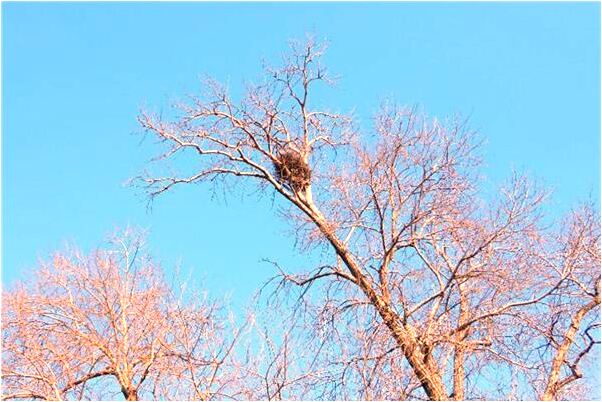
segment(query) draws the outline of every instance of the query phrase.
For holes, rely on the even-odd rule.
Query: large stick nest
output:
[[[274,162],[275,174],[278,181],[289,186],[294,192],[301,192],[306,190],[310,183],[311,177],[311,171],[308,165],[298,153],[294,151],[287,151],[279,154],[278,160]]]

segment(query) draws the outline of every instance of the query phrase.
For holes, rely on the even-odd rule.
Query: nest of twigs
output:
[[[276,177],[279,182],[288,185],[294,192],[300,192],[305,191],[310,184],[311,176],[311,171],[308,165],[298,153],[294,151],[288,151],[279,153],[278,160],[274,162],[275,174]]]

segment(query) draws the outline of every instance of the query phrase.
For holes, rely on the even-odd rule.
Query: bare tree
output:
[[[167,284],[158,265],[143,254],[140,237],[127,233],[113,238],[109,247],[86,256],[79,253],[57,253],[51,263],[44,263],[28,282],[3,293],[2,384],[2,399],[34,399],[55,400],[78,399],[113,399],[120,393],[125,400],[153,399],[200,400],[233,398],[240,392],[233,347],[241,332],[224,315],[219,304]]]
[[[178,105],[173,118],[163,118],[144,111],[139,117],[140,125],[164,144],[165,150],[157,160],[172,160],[179,155],[194,160],[194,170],[187,173],[145,174],[139,178],[152,198],[181,184],[209,181],[223,184],[247,182],[280,195],[285,214],[303,245],[323,247],[331,253],[323,265],[300,275],[282,272],[281,281],[306,289],[318,282],[324,283],[320,325],[336,321],[355,340],[344,343],[349,353],[343,365],[354,368],[339,379],[343,388],[361,385],[360,397],[451,399],[534,397],[545,399],[576,396],[567,388],[582,376],[579,367],[598,343],[600,241],[598,212],[592,207],[584,207],[563,224],[543,225],[542,206],[546,194],[516,173],[496,194],[480,193],[478,139],[462,119],[434,120],[414,109],[385,105],[375,117],[373,135],[361,134],[350,117],[318,107],[319,103],[310,95],[317,84],[333,82],[320,60],[325,47],[310,40],[304,44],[294,43],[281,68],[268,68],[262,85],[250,85],[240,101],[233,100],[219,83],[207,82],[208,93]]]
[[[562,289],[548,306],[548,328],[545,334],[547,341],[546,346],[551,349],[552,362],[546,362],[548,366],[542,400],[552,400],[567,396],[567,388],[576,381],[584,377],[579,364],[600,341],[598,340],[600,324],[599,314],[592,314],[600,308],[600,273],[591,267],[600,268],[600,218],[589,207],[580,210],[574,211],[564,224],[564,230],[556,241],[560,248],[556,251],[554,265],[565,272],[566,280],[562,284]]]

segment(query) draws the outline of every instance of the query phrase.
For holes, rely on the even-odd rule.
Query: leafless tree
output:
[[[108,248],[85,256],[78,252],[56,254],[52,263],[44,263],[28,282],[3,293],[2,330],[2,398],[32,400],[115,399],[119,393],[126,400],[151,399],[202,400],[235,398],[240,391],[238,379],[239,367],[234,358],[233,348],[242,331],[224,316],[219,304],[178,287],[169,286],[162,274],[159,266],[142,253],[141,237],[127,233],[113,238]]]
[[[521,175],[515,174],[495,194],[481,191],[477,137],[462,119],[435,120],[412,108],[384,105],[374,119],[374,130],[370,136],[359,131],[350,117],[321,108],[319,101],[311,96],[317,84],[333,82],[320,60],[325,47],[310,40],[305,43],[294,43],[281,68],[267,68],[263,83],[249,86],[241,100],[233,100],[222,86],[209,80],[206,94],[177,105],[174,116],[162,117],[144,111],[139,117],[141,126],[164,144],[164,152],[156,158],[160,162],[181,157],[192,161],[189,173],[146,173],[138,179],[153,198],[177,185],[208,181],[218,184],[250,183],[279,195],[285,218],[294,228],[302,245],[327,249],[331,252],[322,266],[293,274],[282,271],[281,281],[305,290],[321,282],[322,303],[317,305],[318,331],[334,321],[333,331],[340,333],[338,346],[333,344],[345,369],[339,380],[342,397],[418,399],[536,398],[549,399],[578,397],[575,385],[582,376],[581,365],[598,349],[600,260],[599,212],[591,205],[575,210],[567,220],[549,226],[542,212],[546,194]],[[335,365],[336,353],[325,353]]]

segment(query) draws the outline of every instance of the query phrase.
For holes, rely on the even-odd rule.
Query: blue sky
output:
[[[312,32],[331,43],[326,60],[331,71],[342,77],[336,89],[325,94],[324,102],[341,111],[354,110],[364,126],[383,99],[394,99],[403,104],[419,104],[431,115],[442,117],[456,112],[468,116],[484,138],[485,175],[496,183],[508,176],[512,168],[524,169],[555,190],[551,207],[556,214],[591,196],[599,201],[600,163],[600,35],[599,4],[593,3],[421,3],[338,4],[334,3],[242,4],[180,3],[2,3],[2,278],[5,286],[27,276],[38,260],[71,241],[89,250],[116,227],[139,226],[150,230],[149,249],[169,268],[180,262],[184,271],[192,270],[216,296],[230,292],[237,303],[247,299],[274,271],[260,259],[268,258],[290,267],[301,267],[307,260],[293,248],[294,239],[286,234],[287,224],[275,218],[275,211],[269,199],[229,197],[227,202],[212,200],[209,186],[183,187],[154,201],[152,212],[146,210],[146,199],[124,182],[144,169],[152,147],[141,139],[135,118],[141,106],[167,108],[172,101],[199,88],[199,78],[207,74],[238,88],[246,80],[260,76],[261,59],[276,60],[286,48],[286,41]]]

